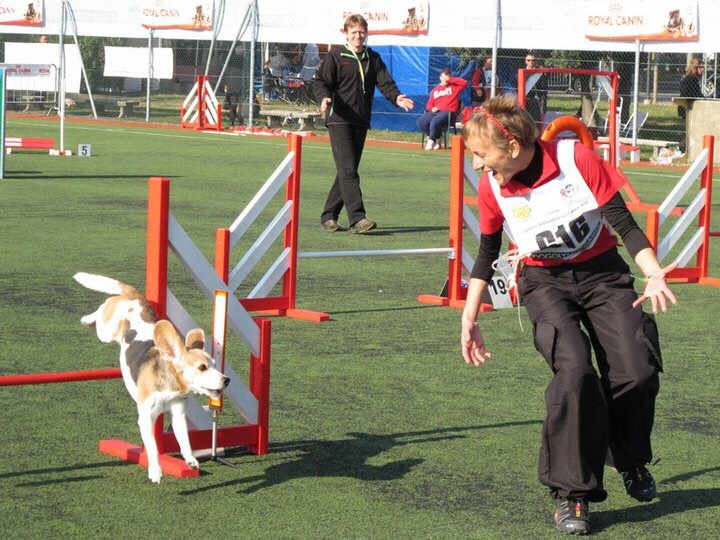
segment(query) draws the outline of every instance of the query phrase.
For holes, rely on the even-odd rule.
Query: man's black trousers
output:
[[[327,198],[321,218],[321,223],[331,219],[337,220],[341,211],[345,206],[348,218],[348,225],[352,226],[366,216],[360,185],[358,170],[368,129],[363,126],[344,124],[330,124],[328,128],[331,146],[336,169],[336,176]]]

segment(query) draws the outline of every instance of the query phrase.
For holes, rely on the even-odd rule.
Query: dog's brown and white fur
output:
[[[199,463],[193,455],[189,440],[185,411],[186,397],[191,392],[216,398],[230,380],[215,368],[213,359],[204,351],[205,336],[202,329],[194,329],[188,333],[184,343],[173,325],[167,320],[158,321],[151,307],[134,287],[108,277],[80,272],[73,278],[88,289],[111,295],[97,310],[81,319],[83,325],[95,327],[98,338],[105,343],[114,341],[120,344],[120,366],[125,386],[137,405],[139,426],[148,461],[148,477],[152,483],[159,483],[162,475],[153,425],[160,414],[170,412],[172,416],[172,427],[184,460],[191,468],[199,468]]]

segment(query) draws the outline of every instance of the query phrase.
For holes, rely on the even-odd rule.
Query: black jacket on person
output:
[[[681,79],[680,88],[680,97],[693,97],[700,98],[704,97],[701,87],[701,77],[698,73],[693,75],[686,75]]]
[[[350,124],[363,126],[369,129],[375,85],[394,106],[400,93],[380,55],[368,47],[356,55],[347,45],[330,51],[316,71],[313,81],[313,90],[318,103],[328,96],[333,100],[326,114],[326,124]],[[362,66],[364,77],[359,71]]]
[[[680,88],[680,97],[702,98],[704,97],[701,86],[701,75],[697,74],[687,74],[681,79]],[[686,117],[686,111],[684,106],[678,106],[677,112],[679,117],[684,118]]]

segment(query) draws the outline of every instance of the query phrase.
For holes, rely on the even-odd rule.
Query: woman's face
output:
[[[347,28],[346,33],[347,42],[351,49],[356,52],[360,52],[362,49],[367,36],[367,32],[364,27],[360,25],[352,26]]]
[[[439,77],[441,85],[448,85],[450,80],[450,75],[447,75],[449,74],[442,72]]]
[[[518,145],[516,141],[511,141],[508,149],[501,149],[487,141],[485,137],[475,135],[468,138],[465,143],[466,147],[473,155],[473,167],[487,172],[491,171],[499,186],[503,186],[507,184],[518,170],[517,156]]]

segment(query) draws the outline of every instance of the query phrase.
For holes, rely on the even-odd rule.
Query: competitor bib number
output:
[[[567,229],[564,224],[560,225],[555,231],[542,231],[536,235],[536,241],[541,251],[542,250],[563,245],[573,249],[579,246],[587,237],[591,231],[590,227],[586,220],[585,216],[580,216],[569,223]]]

